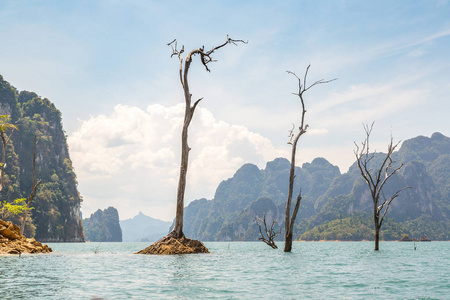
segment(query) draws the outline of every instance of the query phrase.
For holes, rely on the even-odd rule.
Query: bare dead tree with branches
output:
[[[397,162],[392,159],[392,155],[400,143],[400,141],[394,144],[392,135],[388,146],[388,150],[380,166],[378,167],[374,166],[373,158],[375,157],[375,152],[370,153],[370,145],[369,140],[374,124],[373,122],[369,128],[369,124],[363,124],[366,136],[360,147],[355,141],[356,148],[354,151],[358,167],[362,176],[366,182],[369,188],[373,203],[373,211],[375,234],[375,251],[379,250],[380,229],[392,201],[398,197],[401,191],[402,191],[411,187],[405,187],[398,190],[387,198],[383,190],[383,189],[387,181],[398,171],[403,167],[403,163],[398,165]]]
[[[214,47],[210,51],[205,51],[204,45],[200,48],[191,51],[186,55],[183,68],[183,60],[182,55],[184,52],[184,44],[180,50],[177,49],[177,39],[174,40],[168,44],[172,49],[172,53],[171,57],[177,56],[179,60],[179,73],[180,81],[184,91],[185,105],[185,113],[182,134],[182,148],[180,172],[177,194],[177,206],[175,224],[173,230],[170,235],[175,238],[180,238],[184,236],[183,231],[184,196],[186,185],[186,178],[188,167],[188,163],[189,153],[191,149],[188,145],[188,128],[193,117],[196,107],[203,98],[200,98],[192,104],[192,95],[190,91],[188,80],[188,75],[192,60],[195,55],[198,55],[206,71],[210,72],[208,65],[209,63],[214,62],[212,56],[215,51],[229,44],[248,43],[241,40],[233,40],[228,35],[224,43]]]
[[[307,83],[307,77],[310,66],[309,64],[302,79],[292,71],[287,71],[288,74],[291,74],[297,78],[298,82],[298,93],[292,93],[299,97],[302,107],[302,111],[299,129],[296,134],[294,133],[295,127],[294,123],[289,135],[289,140],[288,144],[290,144],[292,148],[291,153],[291,162],[289,178],[289,187],[285,213],[285,243],[284,252],[291,252],[294,224],[299,209],[302,196],[301,195],[301,190],[297,198],[291,215],[291,210],[293,193],[295,176],[295,163],[297,143],[299,139],[307,130],[308,126],[305,122],[305,116],[306,112],[304,98],[304,93],[313,87],[320,84],[328,83],[337,79],[328,80],[326,81],[322,79],[315,82],[308,86]]]
[[[266,217],[264,212],[263,217],[263,219],[259,218],[260,217],[256,215],[255,220],[256,224],[258,225],[260,234],[260,238],[257,240],[261,240],[268,245],[274,249],[278,248],[274,240],[281,232],[281,228],[279,231],[274,230],[274,225],[278,222],[274,219],[272,219],[272,223],[269,230],[266,221]],[[264,234],[262,230],[262,229],[261,225],[264,225]]]
[[[209,252],[201,242],[192,240],[185,238],[183,231],[184,203],[184,198],[186,186],[186,179],[188,168],[189,153],[191,149],[188,144],[188,129],[194,115],[196,107],[203,98],[200,98],[193,103],[189,85],[188,77],[191,64],[194,56],[198,55],[206,71],[210,72],[208,65],[215,61],[212,56],[216,51],[230,44],[237,45],[240,43],[248,43],[244,41],[232,39],[227,35],[226,41],[220,45],[212,47],[208,52],[204,46],[188,52],[184,60],[182,55],[185,51],[184,44],[179,51],[176,39],[166,45],[171,46],[172,52],[171,57],[176,56],[179,60],[179,78],[184,91],[185,109],[184,120],[181,137],[182,145],[180,172],[177,193],[177,197],[176,214],[174,228],[168,235],[149,247],[138,252],[138,254],[175,254],[190,253]],[[182,245],[181,250],[174,249],[174,247],[170,250],[166,250],[168,243],[173,243],[173,245]]]

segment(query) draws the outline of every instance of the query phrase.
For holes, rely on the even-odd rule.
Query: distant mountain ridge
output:
[[[254,221],[255,215],[261,216],[265,212],[269,220],[275,219],[282,230],[284,229],[284,213],[288,187],[289,161],[283,158],[279,158],[267,163],[266,168],[261,170],[256,165],[246,164],[239,168],[234,176],[220,183],[212,200],[202,199],[193,201],[185,208],[184,225],[184,232],[189,237],[206,241],[237,240],[257,240],[260,234]],[[392,203],[382,235],[386,239],[399,239],[404,233],[414,237],[425,235],[433,239],[450,240],[450,143],[450,139],[439,133],[435,133],[430,137],[418,137],[404,141],[398,152],[394,153],[394,158],[404,163],[404,167],[386,186],[387,193],[399,187],[410,186],[414,188],[406,190]],[[302,189],[302,198],[295,233],[295,239],[336,239],[359,240],[371,236],[371,212],[373,208],[368,189],[357,168],[356,163],[352,165],[347,173],[341,174],[338,168],[322,158],[317,158],[296,168],[295,195]],[[376,153],[374,163],[383,158],[382,154]],[[364,233],[358,231],[358,226],[364,229]],[[349,232],[342,236],[342,231]],[[322,229],[323,234],[315,228]]]
[[[139,214],[132,218],[120,221],[120,225],[122,229],[123,237],[123,242],[152,242],[157,240],[163,237],[168,233],[171,222],[164,221],[150,217],[145,215],[140,211]]]

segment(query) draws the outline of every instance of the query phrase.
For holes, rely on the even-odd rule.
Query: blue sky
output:
[[[75,165],[80,191],[84,198],[82,209],[85,215],[110,205],[118,208],[121,219],[131,217],[141,211],[151,216],[171,220],[174,214],[179,153],[179,126],[182,119],[182,91],[178,78],[178,61],[170,56],[171,50],[166,44],[175,38],[189,50],[204,46],[210,48],[223,42],[228,34],[233,38],[249,40],[248,45],[229,45],[216,53],[217,62],[210,65],[211,73],[205,72],[198,60],[193,63],[190,82],[194,99],[204,97],[191,129],[192,156],[188,179],[187,202],[203,197],[212,198],[218,182],[229,177],[245,162],[255,163],[262,169],[266,162],[278,156],[288,157],[287,135],[292,123],[299,123],[300,105],[292,92],[296,92],[297,80],[285,72],[290,69],[300,75],[310,63],[309,81],[338,78],[335,82],[315,87],[306,96],[308,132],[299,143],[299,165],[321,155],[345,172],[353,161],[353,142],[363,139],[362,123],[375,122],[373,144],[379,152],[385,150],[391,131],[397,141],[421,135],[428,136],[437,131],[450,136],[450,124],[448,120],[450,85],[450,1],[126,1],[0,1],[0,74],[19,90],[28,90],[50,99],[62,111],[64,126],[69,138],[70,153]]]

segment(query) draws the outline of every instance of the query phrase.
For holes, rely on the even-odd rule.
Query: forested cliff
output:
[[[113,207],[108,207],[108,208],[103,210],[103,211],[99,209],[88,218],[83,219],[83,225],[85,236],[86,241],[97,242],[122,242],[122,230],[119,221],[119,215],[117,209]]]
[[[431,137],[420,136],[405,141],[398,152],[394,152],[394,159],[404,163],[404,167],[386,186],[386,193],[408,186],[413,188],[404,191],[392,204],[381,232],[381,238],[388,240],[398,240],[405,234],[416,238],[425,235],[435,240],[450,240],[450,234],[450,138],[435,132]],[[257,240],[259,232],[254,220],[256,215],[262,217],[264,212],[270,223],[273,218],[278,221],[278,228],[284,230],[284,215],[287,196],[290,163],[287,159],[278,158],[270,162],[261,170],[255,165],[245,164],[230,178],[219,185],[212,200],[200,199],[192,202],[185,208],[185,234],[190,237],[207,241],[224,240]],[[294,195],[302,191],[302,199],[295,231],[295,239],[312,240],[354,240],[373,239],[373,220],[371,213],[373,207],[368,188],[355,164],[351,166],[348,172],[341,174],[338,168],[322,158],[317,158],[311,162],[296,168]],[[384,155],[376,154],[374,158],[374,163]]]
[[[25,91],[18,91],[0,76],[0,115],[11,115],[11,123],[16,124],[19,130],[12,134],[12,143],[8,144],[7,151],[5,174],[5,188],[0,196],[2,200],[12,201],[17,198],[29,197],[32,187],[34,134],[37,136],[36,159],[36,180],[42,180],[32,204],[32,219],[35,226],[35,238],[44,242],[84,242],[80,211],[81,197],[78,192],[76,178],[69,155],[65,132],[62,127],[61,113],[48,99],[40,97],[34,93]],[[27,227],[25,234],[32,235],[34,230]]]

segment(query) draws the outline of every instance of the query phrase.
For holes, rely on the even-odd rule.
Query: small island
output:
[[[430,240],[426,235],[421,236],[419,239],[415,238],[408,237],[410,236],[406,234],[398,241],[403,242],[431,242],[431,238]]]

